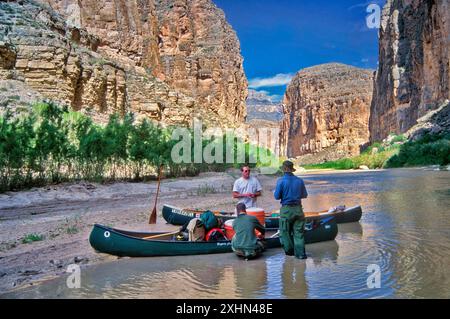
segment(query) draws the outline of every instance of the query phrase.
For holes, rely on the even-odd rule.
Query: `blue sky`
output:
[[[373,3],[383,6],[385,0],[344,0],[340,1],[326,0],[212,0],[224,11],[228,21],[236,31],[240,40],[242,53],[244,57],[244,68],[251,87],[268,92],[272,95],[282,96],[291,77],[302,68],[329,62],[338,62],[352,65],[363,68],[376,69],[378,57],[378,29],[368,29],[365,18],[369,15],[366,11],[368,5]]]

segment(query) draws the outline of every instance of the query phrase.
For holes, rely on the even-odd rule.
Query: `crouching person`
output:
[[[251,216],[246,214],[246,207],[244,203],[239,203],[236,208],[238,216],[233,223],[233,227],[235,234],[232,240],[232,248],[235,253],[239,256],[245,258],[246,260],[257,257],[265,250],[263,242],[258,239],[255,233],[255,230],[259,231],[263,236],[265,233],[265,228],[260,224],[258,220],[255,216]]]

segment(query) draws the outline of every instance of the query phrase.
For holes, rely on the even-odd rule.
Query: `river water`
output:
[[[68,289],[66,283],[67,275],[57,279],[3,296],[9,298],[226,298],[450,298],[450,172],[430,169],[408,169],[311,175],[304,177],[310,196],[304,206],[308,207],[327,208],[341,203],[350,206],[361,204],[364,212],[360,223],[339,225],[339,233],[335,241],[307,245],[308,260],[304,261],[285,256],[281,249],[267,251],[261,259],[246,262],[230,254],[178,257],[145,258],[125,259],[81,269],[81,289]]]

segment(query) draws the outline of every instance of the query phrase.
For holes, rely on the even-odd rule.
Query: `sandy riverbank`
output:
[[[172,231],[178,228],[167,224],[159,214],[156,225],[148,225],[149,212],[153,206],[157,182],[148,183],[117,183],[106,185],[90,183],[64,184],[29,190],[20,192],[0,194],[0,293],[34,284],[42,280],[63,274],[69,264],[77,263],[86,266],[117,259],[117,257],[97,253],[91,248],[88,239],[93,224],[98,223],[124,229],[148,231]],[[183,178],[162,180],[161,191],[158,203],[158,213],[164,203],[176,206],[203,209],[213,208],[219,210],[232,211],[236,203],[231,194],[232,184],[240,175],[240,171],[230,171],[226,173],[206,173],[194,178]],[[263,195],[258,201],[258,206],[271,210],[279,209],[279,203],[272,198],[277,176],[257,176],[263,186]],[[22,239],[31,234],[43,235],[43,240],[25,244]],[[336,171],[302,171],[301,175],[329,174]]]
[[[160,215],[156,225],[148,225],[149,212],[153,206],[157,183],[118,183],[103,185],[91,183],[63,184],[14,193],[0,194],[0,293],[33,284],[41,280],[63,274],[69,264],[90,265],[118,258],[96,253],[90,246],[88,240],[89,234],[94,223],[98,223],[131,230],[158,231],[173,230],[177,227],[167,225]],[[163,204],[171,204],[177,206],[203,209],[212,208],[223,210],[232,210],[235,204],[231,196],[232,183],[239,175],[238,170],[226,173],[206,173],[194,178],[167,179],[162,181],[158,209],[160,213]],[[273,200],[271,193],[275,185],[276,176],[258,176],[264,187],[264,195],[260,200],[261,206],[270,209],[277,209],[277,202]],[[43,240],[25,244],[21,241],[29,234],[43,235]]]

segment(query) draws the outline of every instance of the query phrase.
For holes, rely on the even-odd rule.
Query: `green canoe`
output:
[[[96,224],[91,232],[89,240],[92,247],[99,252],[118,256],[137,257],[170,256],[192,255],[205,254],[227,253],[232,252],[231,245],[231,241],[207,242],[199,242],[179,241],[173,240],[173,233],[153,233],[133,232],[116,229]],[[324,241],[334,240],[337,234],[338,230],[336,222],[333,217],[328,219],[307,225],[305,235],[305,241],[307,244]],[[267,249],[281,247],[281,244],[278,236],[270,238],[271,234],[276,235],[275,231],[265,233]],[[157,239],[143,239],[144,237],[163,235]]]
[[[184,225],[192,219],[200,217],[203,211],[199,211],[179,208],[168,205],[164,205],[162,209],[162,215],[166,222],[173,225],[177,225],[181,226]],[[361,206],[356,206],[354,207],[348,208],[343,211],[328,213],[324,213],[312,217],[308,217],[308,213],[306,213],[306,220],[324,219],[331,217],[335,217],[338,224],[345,223],[358,222],[361,218],[362,214],[362,210]],[[268,228],[279,228],[279,216],[272,216],[265,219],[267,229]],[[215,212],[216,216],[224,222],[230,219],[234,219],[230,212]]]

